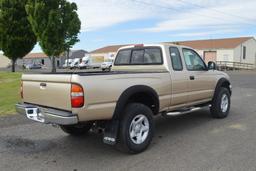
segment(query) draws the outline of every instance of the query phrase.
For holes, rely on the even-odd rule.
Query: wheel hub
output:
[[[133,143],[137,144],[141,144],[142,143],[147,139],[149,131],[149,122],[146,116],[145,116],[141,114],[136,116],[135,116],[130,125],[129,133],[130,137],[133,142]]]
[[[223,113],[227,112],[229,105],[229,100],[227,95],[225,94],[224,93],[221,99],[221,110]]]

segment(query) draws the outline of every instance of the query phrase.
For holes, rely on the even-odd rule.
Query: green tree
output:
[[[26,7],[26,10],[29,16],[29,20],[35,34],[43,51],[51,58],[52,62],[52,72],[56,72],[55,57],[58,57],[62,53],[69,50],[73,45],[79,41],[78,36],[80,31],[81,23],[78,16],[77,11],[77,6],[75,3],[71,3],[66,0],[29,0]]]
[[[27,18],[28,16],[26,12],[25,7],[27,0],[0,0],[0,49],[5,53],[3,54],[12,60],[12,72],[15,72],[15,64],[17,59],[23,57],[31,51],[36,43],[37,42],[36,37],[33,32],[32,28]]]

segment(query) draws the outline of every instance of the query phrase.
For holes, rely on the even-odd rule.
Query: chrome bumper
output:
[[[18,103],[20,104],[16,104],[16,111],[20,114],[25,116],[29,119],[34,121],[46,124],[68,125],[78,124],[78,117],[70,112],[63,111],[55,109],[45,108],[44,108],[37,106],[26,104],[22,104]]]

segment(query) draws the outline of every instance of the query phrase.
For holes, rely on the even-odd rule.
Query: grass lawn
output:
[[[15,108],[15,104],[20,100],[20,83],[21,73],[2,72],[0,72],[0,116],[8,115],[12,114],[16,114]]]

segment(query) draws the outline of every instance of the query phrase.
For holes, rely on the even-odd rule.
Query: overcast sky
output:
[[[82,22],[82,29],[80,35],[80,42],[75,45],[74,49],[84,49],[90,51],[103,46],[115,44],[144,43],[148,43],[183,40],[207,39],[246,36],[256,36],[256,0],[168,0],[86,0],[69,0],[77,3],[79,16]],[[33,52],[42,51],[37,45]]]

